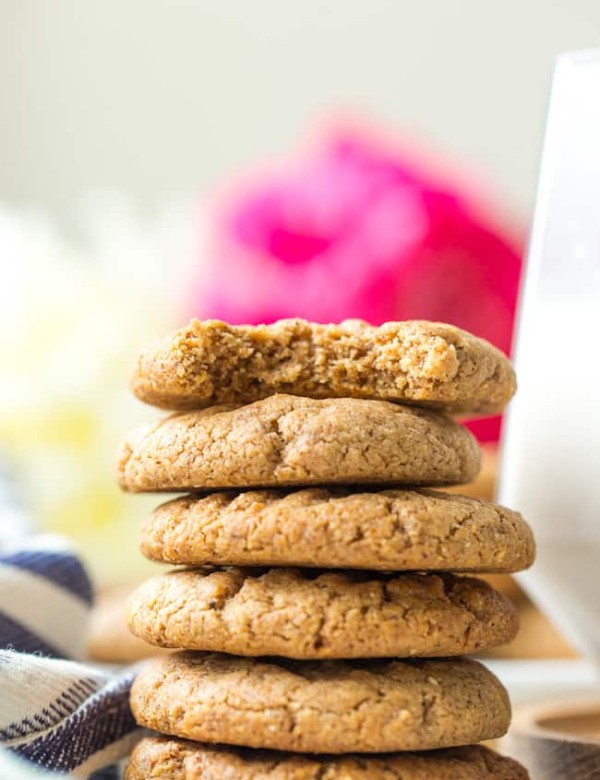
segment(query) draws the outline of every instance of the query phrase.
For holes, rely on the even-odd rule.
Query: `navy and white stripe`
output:
[[[93,598],[90,580],[78,557],[64,540],[54,537],[38,537],[0,550],[0,745],[34,764],[69,776],[99,780],[115,780],[119,776],[115,764],[129,753],[140,734],[129,708],[128,697],[135,671],[130,669],[115,675],[74,661],[84,658],[88,620]],[[0,752],[0,768],[5,759]]]
[[[28,762],[20,760],[7,750],[0,750],[0,778],[8,780],[40,780],[40,772]],[[60,780],[66,776],[62,774],[53,774],[49,776],[54,780]]]
[[[89,577],[76,555],[62,539],[52,536],[41,536],[23,542],[17,547],[7,547],[0,554],[0,646],[23,652],[37,652],[50,657],[78,659],[84,658],[88,621],[93,599]]]

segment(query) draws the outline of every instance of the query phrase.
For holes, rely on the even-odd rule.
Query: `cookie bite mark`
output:
[[[514,372],[507,358],[489,343],[455,327],[441,323],[421,321],[390,322],[375,328],[360,320],[347,320],[339,324],[320,325],[297,318],[260,326],[232,326],[216,320],[200,321],[194,320],[171,336],[155,344],[140,355],[132,380],[133,391],[141,400],[167,409],[184,410],[224,403],[250,403],[278,392],[316,398],[350,397],[410,403],[459,414],[490,414],[500,412],[513,395],[516,385]]]

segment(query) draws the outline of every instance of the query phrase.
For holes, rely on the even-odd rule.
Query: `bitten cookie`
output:
[[[389,322],[377,328],[358,320],[348,320],[338,325],[321,325],[293,319],[260,326],[233,326],[214,320],[202,322],[194,320],[173,335],[155,344],[141,354],[132,381],[132,389],[141,400],[167,409],[180,410],[204,407],[224,403],[250,403],[276,393],[285,393],[316,398],[348,397],[406,402],[461,413],[495,413],[501,411],[514,393],[516,386],[514,372],[507,358],[489,343],[451,325],[422,321]]]
[[[324,659],[402,657],[436,657],[468,654],[512,641],[519,629],[516,608],[486,583],[473,578],[415,574],[392,577],[334,572],[323,573],[294,569],[246,570],[237,568],[210,572],[199,570],[175,571],[153,579],[139,587],[130,601],[128,619],[131,631],[145,641],[162,647],[219,652],[247,656],[277,656],[299,659]]]
[[[509,727],[511,711],[507,693],[498,680],[482,664],[466,659],[412,661],[310,662],[261,661],[214,654],[180,653],[150,662],[135,679],[131,694],[131,705],[138,724],[162,733],[198,741],[298,752],[327,753],[414,751],[466,745],[502,736]]]
[[[243,407],[215,407],[202,411],[173,416],[135,431],[123,445],[118,465],[118,478],[122,487],[133,492],[139,491],[304,485],[330,483],[382,483],[445,484],[466,482],[474,477],[479,467],[479,451],[475,440],[467,430],[443,415],[401,406],[387,402],[350,399],[315,400],[288,395],[277,395]]]
[[[534,561],[535,547],[531,530],[519,513],[482,500],[427,490],[350,491],[344,488],[311,488],[289,492],[271,490],[214,493],[204,496],[187,496],[168,502],[157,508],[144,524],[141,540],[142,553],[152,560],[176,564],[197,565],[286,566],[365,569],[394,571],[415,570],[514,572],[527,568]]]
[[[529,780],[528,772],[513,760],[501,756],[482,746],[473,746],[420,753],[392,754],[380,757],[347,756],[338,758],[292,755],[272,752],[225,748],[216,748],[170,738],[145,738],[134,749],[126,771],[126,780]]]

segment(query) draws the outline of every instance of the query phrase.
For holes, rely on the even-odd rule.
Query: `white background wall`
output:
[[[142,206],[150,209],[173,196],[200,191],[243,165],[292,148],[313,121],[338,107],[369,111],[374,117],[424,135],[455,157],[477,165],[516,208],[527,215],[533,194],[553,56],[561,50],[600,45],[600,2],[594,0],[235,0],[0,0],[0,202],[16,205],[37,204],[67,220],[79,195],[92,188],[119,188],[131,193]]]

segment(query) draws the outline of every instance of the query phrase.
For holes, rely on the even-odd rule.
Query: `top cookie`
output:
[[[357,483],[435,485],[469,482],[479,470],[479,449],[469,431],[444,415],[390,403],[347,398],[318,400],[288,395],[275,395],[245,406],[218,406],[205,410],[176,415],[133,432],[123,445],[118,464],[118,478],[122,487],[133,492],[146,491]]]
[[[515,376],[510,362],[500,351],[487,342],[453,326],[425,321],[390,322],[376,328],[360,320],[347,320],[339,324],[319,325],[296,318],[258,326],[232,326],[216,320],[193,321],[172,335],[141,353],[132,380],[132,389],[140,400],[166,409],[186,410],[224,403],[247,404],[276,393],[287,393],[315,398],[349,397],[411,403],[460,414],[493,414],[502,410],[516,390]]]

